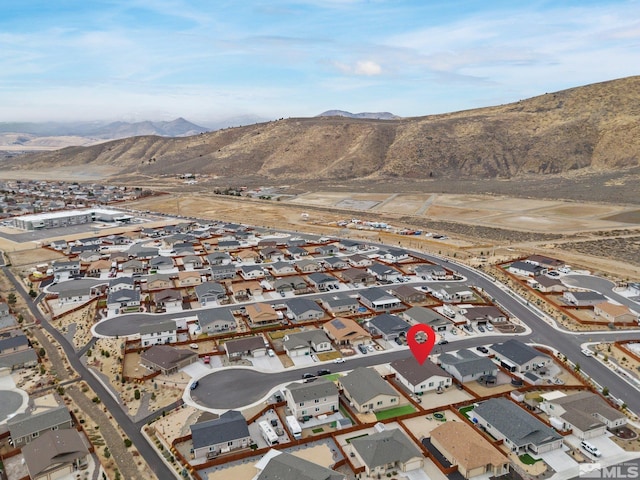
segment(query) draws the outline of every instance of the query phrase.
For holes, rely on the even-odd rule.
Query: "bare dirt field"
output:
[[[168,195],[146,199],[132,204],[134,208],[172,213],[251,224],[261,226],[382,241],[406,247],[438,252],[469,261],[488,248],[496,250],[508,245],[514,259],[520,251],[525,254],[533,251],[560,258],[573,266],[606,273],[619,279],[636,278],[640,263],[639,244],[633,237],[634,232],[640,237],[640,227],[610,220],[613,212],[624,212],[630,209],[629,205],[608,205],[518,198],[486,195],[418,194],[401,194],[375,195],[328,191],[303,193],[289,200],[265,201],[205,194]],[[449,239],[436,241],[432,238],[397,235],[393,233],[340,227],[337,222],[349,221],[353,216],[365,221],[382,221],[399,228],[414,228],[448,235]],[[336,207],[344,200],[365,203],[375,198],[381,204],[369,210],[352,210]],[[308,213],[308,219],[303,219],[301,213]]]

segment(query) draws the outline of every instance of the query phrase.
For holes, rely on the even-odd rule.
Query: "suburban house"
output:
[[[453,326],[452,321],[444,316],[429,308],[419,306],[415,306],[401,313],[400,316],[408,322],[412,324],[423,324],[431,327],[437,333],[449,332]]]
[[[511,274],[528,277],[533,277],[545,274],[548,270],[547,268],[527,262],[521,261],[516,261],[509,265],[507,269]]]
[[[187,349],[177,348],[167,345],[154,345],[140,354],[140,363],[145,367],[153,371],[159,371],[164,375],[169,375],[175,373],[180,369],[197,361],[199,356],[196,353]]]
[[[193,447],[193,454],[196,459],[208,459],[213,458],[220,454],[248,447],[252,444],[252,440],[246,420],[239,411],[229,410],[215,419],[203,421],[190,425]]]
[[[378,315],[370,319],[365,323],[370,333],[374,336],[381,335],[385,341],[392,341],[401,336],[405,336],[410,327],[408,323],[396,315],[388,314],[384,314]]]
[[[447,276],[447,272],[444,268],[439,265],[431,264],[420,264],[414,267],[414,272],[417,276],[422,277],[427,280],[444,280]]]
[[[566,290],[567,287],[558,279],[544,275],[534,278],[530,279],[528,282],[532,287],[544,293],[560,293]]]
[[[626,415],[617,409],[611,406],[597,394],[587,391],[570,394],[558,391],[542,393],[543,401],[538,404],[539,408],[549,416],[552,424],[561,424],[561,430],[565,431],[572,430],[572,433],[582,440],[596,437],[605,434],[607,430],[613,430],[626,424],[628,419]]]
[[[360,306],[360,305],[357,299],[348,296],[346,297],[323,297],[321,301],[323,307],[330,312],[335,315],[346,314],[344,315],[355,314]]]
[[[214,252],[207,255],[206,258],[207,262],[210,266],[217,265],[228,265],[232,263],[232,258],[230,254],[226,252]]]
[[[234,239],[229,239],[227,240],[219,240],[216,248],[220,251],[227,251],[239,249],[241,246],[240,242]]]
[[[448,373],[460,382],[464,383],[475,380],[482,380],[486,382],[495,380],[498,370],[498,366],[487,357],[476,355],[473,351],[462,349],[454,353],[443,353],[438,358],[441,367]]]
[[[144,272],[145,266],[140,260],[136,259],[132,259],[122,263],[120,266],[121,271],[125,274],[141,274]]]
[[[167,272],[175,268],[173,261],[170,257],[162,256],[157,256],[150,259],[148,263],[149,269],[153,271],[154,270],[158,272]]]
[[[30,398],[27,410],[8,419],[7,425],[15,448],[19,448],[33,441],[47,431],[69,429],[73,428],[73,422],[69,411],[66,406],[56,394],[48,394],[40,397]]]
[[[121,276],[123,277],[114,278],[109,281],[108,290],[110,292],[117,292],[121,290],[135,290],[135,281],[132,277],[126,276]]]
[[[295,263],[296,268],[302,273],[310,273],[320,271],[322,267],[320,265],[317,261],[310,259],[305,259],[299,261]]]
[[[361,268],[370,266],[373,262],[369,257],[359,254],[355,254],[347,257],[349,264],[353,267],[359,267]]]
[[[265,273],[263,269],[260,265],[244,265],[240,267],[240,275],[246,280],[257,279],[261,279],[265,277]]]
[[[610,323],[633,323],[638,321],[638,316],[631,311],[627,306],[623,305],[614,304],[610,302],[604,302],[594,305],[594,313],[598,320],[601,319]]]
[[[526,258],[524,261],[525,262],[544,267],[553,269],[557,269],[565,267],[565,263],[563,261],[542,255],[535,254]]]
[[[371,478],[378,478],[394,471],[407,472],[420,469],[424,466],[424,458],[422,453],[400,428],[384,428],[382,431],[352,439],[350,443],[351,450],[360,463],[364,465],[366,474]]]
[[[165,290],[156,291],[151,294],[152,299],[156,306],[157,307],[163,309],[174,309],[182,307],[182,295],[180,291],[171,289],[163,289]]]
[[[174,283],[171,275],[167,274],[154,274],[147,276],[146,286],[149,291],[166,289],[174,287]]]
[[[419,303],[426,301],[427,297],[425,293],[409,285],[403,284],[392,289],[392,294],[403,302],[410,304]]]
[[[354,320],[347,318],[336,317],[336,318],[324,323],[322,327],[326,334],[338,345],[349,345],[355,347],[362,344],[370,344],[372,340],[371,335]]]
[[[322,318],[325,314],[324,310],[313,300],[306,298],[293,298],[287,301],[287,312],[291,315],[291,319],[297,322],[312,320],[316,320]]]
[[[355,252],[362,249],[366,248],[366,244],[362,242],[348,239],[339,239],[339,248],[347,251],[348,252]]]
[[[363,367],[359,367],[338,379],[339,388],[344,391],[344,395],[359,413],[363,413],[376,412],[393,407],[398,406],[400,397],[397,391],[372,368]]]
[[[224,345],[225,351],[229,359],[239,359],[243,357],[258,357],[265,356],[267,348],[265,345],[265,339],[261,336],[249,336],[227,341]]]
[[[326,291],[338,288],[339,284],[339,280],[333,276],[325,273],[319,272],[315,272],[317,273],[312,273],[307,276],[312,285],[320,291]]]
[[[328,256],[337,254],[339,252],[339,248],[337,245],[333,244],[324,244],[326,245],[321,245],[316,247],[315,250],[316,253],[322,256]]]
[[[366,270],[358,268],[349,268],[339,272],[336,274],[346,283],[357,285],[367,285],[371,284],[375,282],[375,276],[371,274]]]
[[[308,383],[290,383],[284,389],[284,394],[287,405],[293,415],[299,420],[304,421],[316,416],[324,414],[330,414],[339,411],[339,393],[337,385],[333,382],[322,378],[314,382]]]
[[[235,278],[236,274],[236,267],[232,264],[222,264],[218,265],[210,265],[209,269],[210,273],[211,280],[217,281],[225,279],[231,279]]]
[[[165,320],[152,323],[140,325],[140,333],[141,345],[144,347],[152,345],[174,343],[177,341],[177,328],[175,320]]]
[[[369,266],[367,267],[367,271],[372,275],[379,281],[393,282],[397,280],[403,276],[402,272],[392,267],[378,262],[374,262]]]
[[[254,465],[261,472],[251,480],[299,480],[303,479],[324,480],[344,480],[346,476],[333,470],[304,459],[282,451],[271,449],[262,459]]]
[[[190,270],[183,271],[178,271],[178,278],[177,282],[178,286],[183,288],[196,286],[202,284],[202,277],[200,271]]]
[[[261,284],[258,280],[249,280],[247,281],[243,281],[232,283],[229,287],[234,298],[238,301],[246,301],[254,297],[263,295],[263,288]]]
[[[396,375],[396,379],[410,391],[415,394],[420,394],[432,391],[442,391],[451,385],[452,381],[451,376],[440,367],[427,359],[421,366],[412,356],[404,359],[396,360],[390,363],[390,368]]]
[[[52,267],[54,278],[54,282],[59,282],[67,280],[80,274],[80,261],[65,261],[61,260],[52,262]]]
[[[202,332],[210,335],[223,332],[236,331],[237,325],[236,319],[230,311],[226,309],[206,309],[197,312],[198,323]]]
[[[332,350],[331,342],[326,333],[320,329],[313,329],[295,333],[287,334],[284,338],[283,345],[286,352],[290,357],[309,355],[313,352],[319,353]]]
[[[185,268],[188,272],[190,270],[194,270],[203,268],[204,263],[201,257],[197,255],[188,255],[182,258],[182,263]]]
[[[402,249],[392,248],[387,248],[385,255],[385,259],[391,262],[395,263],[405,261],[411,258],[409,254],[406,250]]]
[[[5,354],[0,356],[0,375],[4,375],[6,371],[11,372],[17,369],[23,368],[27,368],[35,366],[38,364],[38,356],[36,352],[32,347],[27,349]]]
[[[260,250],[259,253],[260,257],[265,261],[274,262],[280,262],[284,261],[286,256],[284,252],[278,248],[274,247],[267,247]]]
[[[328,270],[341,270],[349,268],[349,263],[342,257],[327,257],[323,259],[322,258],[322,262]]]
[[[298,275],[294,275],[281,278],[277,278],[273,283],[273,287],[275,291],[279,293],[286,292],[299,292],[308,290],[308,285],[302,277]]]
[[[22,453],[28,473],[28,478],[35,480],[47,480],[63,478],[69,478],[79,470],[87,468],[89,460],[89,443],[84,434],[74,429],[46,431],[31,443],[22,447]]]
[[[112,267],[112,263],[110,260],[103,259],[92,262],[87,268],[86,271],[87,276],[95,277],[99,277],[102,275],[107,275],[110,271]]]
[[[253,249],[243,249],[233,254],[234,258],[241,262],[255,262],[260,260],[259,254]]]
[[[360,291],[360,302],[364,305],[375,311],[388,311],[400,308],[402,305],[399,299],[378,287],[370,287],[370,288]]]
[[[227,298],[226,288],[218,282],[212,281],[208,281],[196,286],[194,290],[199,303],[204,307],[212,303],[218,304],[216,303]]]
[[[498,440],[504,440],[504,445],[512,451],[518,454],[529,453],[539,454],[555,450],[559,450],[562,446],[563,440],[562,436],[544,423],[511,401],[503,397],[499,397],[482,402],[468,413],[473,421],[483,428],[492,436]]]
[[[466,480],[481,475],[487,475],[492,478],[501,476],[509,472],[510,459],[504,454],[468,423],[455,421],[443,423],[431,431],[430,436],[431,443],[453,466],[457,466],[459,472]]]
[[[496,361],[500,362],[500,365],[509,371],[521,373],[538,370],[552,363],[552,359],[547,355],[524,343],[515,339],[511,339],[499,344],[494,344],[490,347],[490,351],[495,354]]]
[[[278,322],[280,318],[277,311],[273,307],[272,305],[265,303],[256,303],[252,304],[246,305],[246,314],[252,326],[259,326]]]
[[[288,253],[295,258],[299,258],[302,257],[307,256],[310,254],[309,253],[306,249],[296,245],[291,245],[293,246],[288,246],[287,249]]]
[[[279,261],[268,265],[271,271],[274,276],[294,274],[298,272],[291,263],[283,261]]]
[[[62,305],[72,303],[83,303],[88,301],[95,296],[101,294],[93,288],[85,287],[86,288],[71,289],[67,289],[62,292],[58,293],[58,301],[59,305]]]
[[[469,325],[476,326],[481,325],[483,326],[489,323],[494,324],[499,323],[503,323],[507,321],[507,315],[498,308],[492,305],[482,305],[478,306],[473,306],[465,307],[466,312],[463,315]]]
[[[139,309],[140,303],[140,292],[137,290],[121,290],[117,292],[109,292],[107,299],[107,307],[109,310],[113,310],[118,313],[124,310],[128,310]]]
[[[601,303],[606,302],[608,299],[603,295],[599,293],[591,291],[565,291],[562,298],[564,302],[573,306],[583,307],[588,306],[594,306]]]

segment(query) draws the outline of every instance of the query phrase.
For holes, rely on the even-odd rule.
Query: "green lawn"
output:
[[[337,381],[342,375],[343,374],[338,373],[334,373],[336,374],[324,375],[320,378],[323,378],[333,382]]]
[[[519,457],[520,461],[525,464],[528,465],[532,465],[539,461],[543,460],[541,459],[535,459],[528,454],[524,454],[520,456]]]
[[[415,412],[417,410],[411,405],[404,405],[406,406],[401,406],[381,411],[376,413],[376,417],[378,421],[401,416],[411,413]]]
[[[464,414],[467,418],[470,418],[468,414],[468,412],[472,411],[474,408],[474,406],[473,405],[469,405],[471,406],[463,407],[459,409],[460,413]]]
[[[317,434],[322,432],[325,430],[321,427],[317,428],[316,428],[311,431],[315,434]]]

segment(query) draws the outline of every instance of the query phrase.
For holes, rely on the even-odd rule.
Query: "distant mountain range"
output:
[[[323,117],[338,116],[350,118],[365,119],[393,120],[403,118],[388,112],[374,112],[352,113],[347,111],[339,110],[329,110],[317,115],[319,117]]]
[[[57,122],[32,123],[10,122],[0,122],[0,133],[22,133],[41,137],[64,136],[89,137],[94,139],[109,140],[144,135],[154,135],[170,137],[188,136],[210,131],[210,128],[200,126],[181,118],[170,121],[161,121],[157,122],[145,121],[132,123],[128,122],[71,122],[67,123]]]
[[[84,147],[75,146],[55,151],[21,155],[19,162],[12,158],[0,163],[0,169],[55,169],[59,167],[107,167],[121,178],[147,178],[184,173],[207,174],[236,185],[248,178],[257,182],[382,181],[409,179],[509,179],[528,176],[588,172],[620,172],[640,165],[640,75],[546,94],[508,104],[444,114],[387,120],[336,115],[306,118],[288,118],[214,131],[183,138],[171,138],[157,134],[129,137]],[[184,125],[181,129],[163,125],[162,134],[204,130],[179,119],[169,124]],[[133,130],[137,136],[151,128],[152,122],[144,122]],[[114,131],[123,134],[127,129],[112,127]]]

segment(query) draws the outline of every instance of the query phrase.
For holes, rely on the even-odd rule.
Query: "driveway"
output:
[[[570,450],[563,445],[562,449],[547,452],[539,455],[555,472],[563,472],[568,471],[577,472],[578,467],[578,463],[566,453]]]

